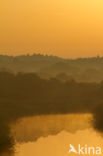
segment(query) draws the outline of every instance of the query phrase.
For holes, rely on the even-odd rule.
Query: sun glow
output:
[[[45,53],[62,56],[63,57],[79,57],[99,55],[103,55],[103,8],[103,1],[101,0],[61,0],[31,0],[1,0],[0,3],[0,53],[7,54],[18,55],[24,53],[32,53],[36,52]]]

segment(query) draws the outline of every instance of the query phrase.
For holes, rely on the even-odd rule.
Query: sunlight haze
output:
[[[89,57],[98,55],[103,56],[103,0],[46,0],[1,0],[0,3],[0,54],[15,55],[39,53],[52,55],[56,55],[62,57],[74,58],[77,57]]]

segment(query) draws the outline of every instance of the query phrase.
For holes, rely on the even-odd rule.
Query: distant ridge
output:
[[[85,58],[69,59],[65,59],[60,57],[50,55],[35,54],[31,55],[27,54],[29,55],[12,56],[4,55],[0,55],[0,71],[10,71],[15,73],[22,72],[31,73],[29,72],[37,73],[42,77],[48,79],[51,77],[57,77],[62,74],[67,75],[66,77],[72,78],[76,80],[76,81],[89,82],[100,82],[103,78],[103,57],[98,57],[100,56],[95,57]]]
[[[42,57],[50,58],[48,57],[52,58],[56,58],[64,60],[75,60],[73,61],[77,60],[81,60],[94,59],[98,59],[96,58],[101,59],[103,59],[103,56],[99,56],[99,55],[91,57],[84,57],[70,58],[63,58],[55,55],[41,54],[37,53],[39,54],[35,53],[33,54],[24,54],[15,56],[11,55],[4,54],[0,54],[0,57],[4,57],[15,58],[28,57],[39,57],[44,58]]]

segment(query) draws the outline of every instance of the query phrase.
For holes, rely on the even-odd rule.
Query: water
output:
[[[97,146],[103,147],[103,138],[101,134],[93,129],[92,122],[93,118],[91,114],[69,114],[65,115],[45,115],[29,117],[25,117],[20,119],[16,122],[11,125],[11,134],[12,136],[15,140],[15,144],[14,153],[6,153],[2,156],[49,156],[66,156],[71,155],[72,156],[76,155],[72,153],[70,154],[68,152],[69,148],[69,144],[70,144],[74,145],[77,149],[77,145],[80,144],[83,146],[85,145],[92,146],[96,147]]]

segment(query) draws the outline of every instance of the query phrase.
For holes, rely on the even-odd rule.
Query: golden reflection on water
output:
[[[78,144],[81,144],[82,146],[86,144],[89,146],[98,146],[103,147],[103,139],[96,133],[91,129],[89,130],[85,130],[81,131],[81,130],[79,131],[74,134],[69,133],[64,131],[60,133],[55,136],[51,136],[51,135],[46,138],[41,138],[36,142],[30,142],[22,144],[21,145],[17,144],[17,152],[15,156],[48,156],[69,156],[68,152],[69,148],[69,144],[71,144],[75,146],[73,147],[77,147]],[[72,154],[71,152],[70,156],[74,156],[76,154]]]
[[[76,154],[68,154],[69,146],[69,144],[73,144],[76,148],[79,143],[83,146],[87,144],[89,146],[94,146],[94,147],[98,146],[103,147],[103,139],[101,135],[93,129],[91,124],[92,116],[91,114],[71,114],[67,115],[45,115],[30,117],[26,117],[19,120],[14,124],[12,124],[12,128],[11,133],[17,142],[15,147],[16,151],[15,156],[66,156],[70,155],[72,156]]]
[[[66,115],[43,115],[31,117],[25,117],[19,120],[13,125],[12,126],[12,132],[11,132],[15,139],[16,140],[20,142],[32,141],[36,141],[39,137],[46,137],[50,135],[55,135],[60,132],[64,130],[70,132],[74,133],[78,130],[83,130],[83,129],[91,127],[91,125],[92,115],[88,114],[68,114]]]

